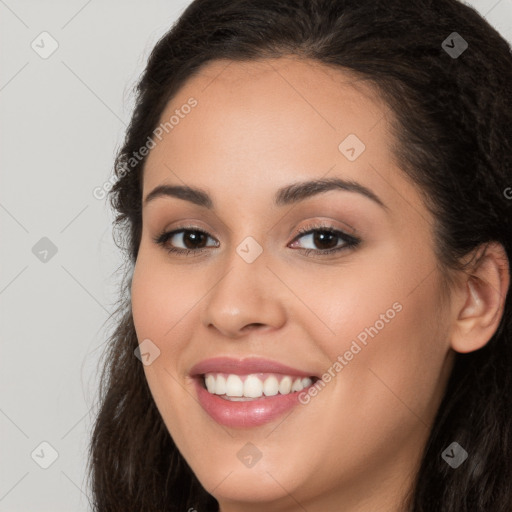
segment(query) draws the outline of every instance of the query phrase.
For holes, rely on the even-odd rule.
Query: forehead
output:
[[[164,122],[192,96],[197,99],[199,108],[193,112],[203,114],[204,118],[213,113],[217,116],[217,127],[227,128],[223,120],[249,122],[255,119],[262,123],[268,123],[265,127],[268,132],[279,127],[279,120],[285,121],[290,118],[303,123],[295,126],[295,132],[300,131],[301,126],[312,126],[332,135],[342,136],[345,130],[353,130],[362,134],[381,120],[389,110],[369,80],[344,69],[330,67],[315,61],[286,57],[275,59],[262,59],[254,61],[230,61],[222,60],[210,62],[187,80],[175,97],[171,100],[162,114],[160,121]]]
[[[164,110],[159,121],[163,125],[174,116],[175,125],[163,132],[161,139],[150,152],[144,170],[144,193],[164,182],[177,182],[181,180],[209,189],[220,183],[229,185],[231,190],[257,191],[262,181],[272,184],[272,189],[295,180],[336,175],[355,179],[369,185],[377,179],[392,180],[396,171],[390,150],[389,109],[370,82],[349,71],[331,67],[312,61],[293,58],[280,58],[240,62],[221,60],[209,63],[186,82]],[[360,155],[353,161],[343,153],[353,145]],[[192,99],[197,103],[193,108],[184,108]]]

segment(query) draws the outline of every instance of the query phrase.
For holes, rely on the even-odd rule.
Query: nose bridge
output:
[[[281,294],[276,292],[275,287],[279,287],[279,282],[267,267],[268,257],[261,244],[254,237],[246,237],[242,242],[235,246],[223,266],[223,271],[213,285],[212,289],[206,296],[201,316],[203,325],[209,328],[214,327],[226,336],[236,337],[256,325],[278,328],[285,320],[284,306],[279,298]]]

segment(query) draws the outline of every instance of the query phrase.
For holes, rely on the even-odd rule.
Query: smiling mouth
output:
[[[255,373],[243,375],[223,373],[221,372],[211,372],[200,375],[200,379],[203,388],[211,394],[228,401],[251,401],[269,398],[278,395],[287,395],[299,392],[311,386],[319,379],[315,376],[307,377],[303,377],[274,373]]]

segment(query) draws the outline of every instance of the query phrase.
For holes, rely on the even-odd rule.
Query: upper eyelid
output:
[[[306,227],[310,229],[328,229],[335,230],[349,236],[356,238],[360,238],[362,236],[356,228],[344,221],[337,219],[327,217],[319,220],[306,221]],[[175,232],[183,230],[195,230],[204,232],[211,236],[210,229],[206,227],[202,227],[201,225],[189,224],[191,225],[184,224],[184,225],[163,230],[166,232]],[[222,231],[225,228],[231,234],[232,230],[223,223]],[[342,227],[335,226],[334,223],[342,224]],[[198,222],[195,220],[188,221],[192,223]],[[274,229],[275,225],[269,230],[270,231]],[[297,229],[293,230],[297,232]]]

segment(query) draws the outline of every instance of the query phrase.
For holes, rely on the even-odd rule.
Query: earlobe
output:
[[[502,318],[504,305],[510,281],[508,259],[502,245],[494,242],[488,245],[483,256],[479,260],[476,267],[468,274],[464,282],[463,299],[464,305],[458,312],[451,338],[451,346],[456,352],[465,353],[471,352],[479,349],[486,345],[496,331]]]

